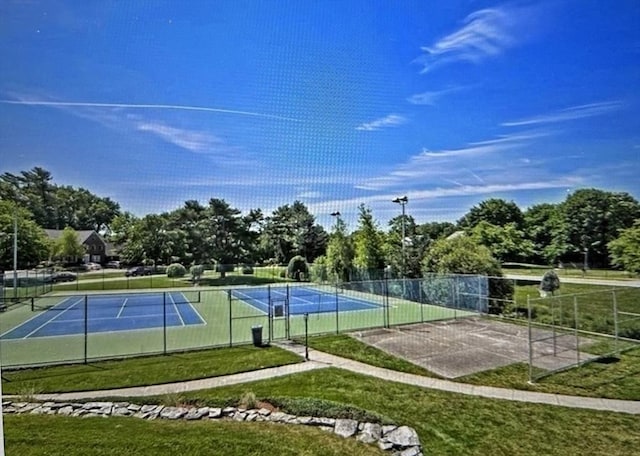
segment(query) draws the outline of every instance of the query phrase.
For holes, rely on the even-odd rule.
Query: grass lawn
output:
[[[154,356],[114,361],[107,361],[84,364],[9,371],[3,371],[3,394],[29,395],[43,393],[95,390],[158,384],[218,376],[299,362],[303,359],[292,353],[275,347],[256,348],[252,346],[238,347],[171,354],[166,356]]]
[[[502,267],[503,274],[510,274],[529,275],[541,277],[547,270],[554,269],[560,278],[567,277],[602,279],[622,280],[637,279],[637,275],[624,271],[608,269],[590,269],[584,272],[579,268],[566,268],[560,269],[547,266],[536,266],[526,267],[526,265],[522,267]]]
[[[182,278],[169,278],[164,274],[158,274],[140,277],[125,277],[123,271],[109,271],[104,277],[101,273],[84,274],[78,281],[56,284],[52,287],[54,291],[79,291],[102,290],[119,290],[161,288],[187,287],[192,285],[189,274]],[[271,283],[286,282],[290,280],[281,278],[271,268],[256,268],[253,274],[243,274],[239,272],[227,272],[225,278],[218,277],[221,274],[211,271],[206,271],[200,282],[200,286],[224,286],[247,285],[263,285]]]
[[[547,377],[534,384],[528,384],[528,365],[524,363],[512,365],[459,378],[455,380],[462,383],[562,394],[630,400],[640,400],[640,347],[621,353],[614,359],[606,359],[601,362],[595,362]],[[376,366],[398,371],[433,377],[438,377],[430,371],[345,335],[328,335],[309,338],[309,344],[311,348]],[[602,344],[604,354],[610,350],[609,344]],[[599,348],[594,346],[590,352],[597,353]]]
[[[554,307],[554,316],[556,324],[561,323],[569,327],[573,327],[574,321],[574,295],[577,295],[579,329],[612,335],[614,334],[613,304],[613,287],[587,284],[579,284],[563,283],[561,278],[561,285],[555,296],[541,299],[538,293],[539,283],[523,284],[516,285],[514,298],[518,306],[522,308],[527,308],[527,296],[531,297],[531,302],[535,312],[534,318],[541,323],[552,323],[551,305]],[[640,288],[628,287],[616,287],[615,292],[616,304],[619,312],[627,312],[640,313]],[[621,321],[619,328],[621,336],[640,339],[640,319],[627,316],[620,316]]]
[[[376,348],[359,341],[345,334],[339,335],[330,335],[318,336],[309,338],[309,347],[321,351],[335,355],[351,359],[375,366],[402,372],[432,377],[440,377],[426,369],[394,356]],[[304,343],[304,339],[297,342]]]
[[[637,453],[640,434],[637,416],[489,399],[436,391],[385,381],[335,368],[328,368],[274,379],[184,394],[184,400],[206,403],[218,402],[230,397],[238,397],[250,390],[257,398],[310,397],[350,404],[390,418],[396,423],[413,426],[419,434],[426,454],[443,455],[543,455],[582,456],[586,454],[628,455]]]
[[[362,444],[354,439],[345,439],[309,426],[289,426],[284,424],[223,422],[145,421],[133,418],[82,418],[39,416],[5,416],[4,430],[6,453],[13,456],[60,455],[70,456],[171,455],[179,454],[190,455],[210,455],[221,454],[229,456],[259,455],[310,456],[352,455],[357,456],[379,456],[385,454],[375,446]]]

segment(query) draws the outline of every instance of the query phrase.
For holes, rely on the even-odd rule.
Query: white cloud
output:
[[[141,104],[119,103],[81,102],[72,102],[54,101],[31,99],[22,99],[16,100],[0,99],[0,103],[22,105],[77,108],[107,108],[130,109],[161,110],[172,110],[195,111],[229,114],[267,118],[299,122],[300,120],[289,117],[253,112],[201,106],[162,104]]]
[[[229,149],[222,140],[208,133],[204,132],[177,128],[158,122],[138,122],[136,128],[138,131],[149,132],[174,145],[198,153],[210,153],[218,151],[221,149]]]
[[[533,29],[525,24],[531,20],[537,15],[532,7],[501,6],[493,8],[479,10],[468,15],[464,20],[464,25],[457,30],[443,37],[430,46],[425,46],[420,49],[425,53],[416,60],[423,65],[422,73],[425,73],[439,66],[459,61],[478,63],[489,57],[500,55],[504,50],[515,46],[525,38],[527,31]]]
[[[394,127],[406,123],[406,118],[402,116],[395,114],[390,114],[382,118],[366,123],[364,123],[356,127],[356,130],[369,131],[374,131],[379,130],[383,128]]]
[[[621,109],[623,105],[620,101],[608,101],[606,102],[594,103],[570,107],[568,108],[550,113],[532,117],[503,123],[500,125],[508,127],[534,125],[568,121],[602,115]]]
[[[444,96],[451,93],[468,89],[472,86],[458,86],[444,89],[437,91],[428,91],[413,95],[407,98],[407,101],[412,104],[419,105],[426,105],[435,106],[438,100]]]

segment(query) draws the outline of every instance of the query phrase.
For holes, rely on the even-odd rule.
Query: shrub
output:
[[[187,271],[185,267],[181,264],[177,263],[171,263],[167,268],[166,272],[168,277],[171,278],[180,278],[185,276]]]
[[[540,294],[545,294],[550,292],[553,295],[555,291],[560,288],[560,281],[558,276],[555,271],[549,269],[544,275],[540,284],[540,289],[542,293]]]
[[[287,269],[287,276],[297,281],[300,281],[308,277],[309,273],[308,265],[304,257],[300,256],[294,256],[289,262]]]
[[[280,269],[279,276],[281,278],[286,278],[286,275],[287,271],[283,269],[281,271]]]
[[[198,282],[204,273],[204,265],[192,265],[190,269],[190,273],[192,277],[193,282],[196,283]]]

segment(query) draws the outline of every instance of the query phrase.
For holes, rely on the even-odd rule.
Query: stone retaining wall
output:
[[[353,438],[365,443],[375,443],[383,450],[395,456],[422,456],[421,444],[415,430],[407,426],[384,425],[347,419],[337,419],[322,417],[296,416],[280,412],[272,412],[265,408],[256,409],[205,407],[174,407],[158,405],[141,405],[124,402],[98,402],[76,403],[43,402],[39,403],[3,401],[3,410],[4,414],[39,414],[82,417],[128,416],[148,420],[162,419],[175,420],[229,420],[251,422],[263,421],[279,423],[314,426],[345,438]]]

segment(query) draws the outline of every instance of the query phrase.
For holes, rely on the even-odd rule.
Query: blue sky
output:
[[[419,222],[457,220],[475,204],[492,196],[515,201],[522,209],[539,202],[561,202],[569,192],[589,186],[640,195],[640,3],[636,0],[572,0],[496,2],[467,0],[375,1],[364,0],[330,1],[131,1],[3,0],[0,9],[0,172],[16,172],[40,166],[51,171],[57,184],[81,186],[120,202],[122,209],[139,215],[175,209],[188,199],[222,198],[240,209],[262,208],[267,214],[279,206],[301,199],[325,226],[332,224],[330,213],[339,209],[350,227],[354,228],[359,203],[370,206],[382,226],[401,209],[390,201],[397,196],[408,195],[407,211]]]

